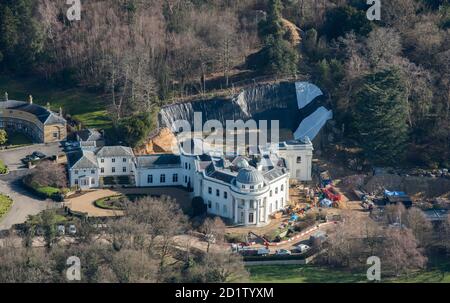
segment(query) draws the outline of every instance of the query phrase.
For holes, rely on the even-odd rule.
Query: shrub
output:
[[[5,195],[1,194],[0,195],[0,218],[8,212],[11,207],[13,203],[13,200],[9,197]]]
[[[0,162],[0,174],[6,174],[8,172],[8,168],[7,167],[1,159]]]

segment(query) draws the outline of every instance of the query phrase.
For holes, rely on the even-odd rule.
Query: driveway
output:
[[[122,211],[101,209],[95,206],[94,202],[99,199],[122,194],[128,195],[139,194],[153,196],[169,196],[176,200],[184,211],[187,211],[190,207],[190,193],[180,188],[169,188],[158,187],[154,188],[130,188],[113,190],[105,189],[94,190],[73,198],[66,200],[68,201],[63,204],[75,212],[86,213],[88,217],[110,217],[121,216],[125,213]]]
[[[48,156],[52,156],[61,153],[63,149],[58,141],[54,143],[37,144],[6,150],[0,150],[0,157],[9,168],[12,171],[20,169],[25,167],[23,163],[21,163],[21,159],[31,154],[35,151],[39,151],[43,153]]]
[[[86,213],[88,217],[114,217],[123,215],[123,211],[112,210],[102,209],[95,206],[94,203],[97,200],[111,196],[120,195],[119,192],[106,189],[102,189],[88,192],[82,195],[68,200],[63,204],[66,206],[72,211],[82,213]]]
[[[0,230],[10,229],[14,224],[24,223],[29,215],[35,215],[44,210],[49,208],[56,207],[55,203],[48,200],[46,201],[36,199],[29,195],[27,191],[20,186],[20,178],[9,181],[0,180],[0,192],[7,195],[13,199],[13,205],[11,209],[0,221]],[[11,175],[10,178],[15,175]]]

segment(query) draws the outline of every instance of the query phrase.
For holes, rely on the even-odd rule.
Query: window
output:
[[[208,207],[210,210],[212,206],[210,205],[212,205],[211,201],[208,201]]]
[[[113,158],[112,159],[112,163],[115,163],[115,160],[117,159]]]
[[[152,182],[153,184],[153,175],[148,175],[147,178],[147,183],[151,184]]]
[[[173,181],[174,183],[178,182],[178,174],[173,174]]]
[[[189,162],[189,170],[191,170],[191,164]]]
[[[187,177],[186,175],[184,178],[184,182],[187,183],[188,182]]]
[[[101,171],[101,173],[104,173],[104,168],[102,166]]]
[[[242,185],[242,188],[245,189],[245,185]]]
[[[275,203],[275,209],[278,210],[278,199]]]
[[[122,171],[125,172],[127,171],[127,168],[125,167],[123,167]]]
[[[95,170],[91,170],[91,174],[95,174]]]
[[[112,173],[115,173],[116,170],[115,167],[112,167]]]
[[[227,192],[224,191],[224,199],[227,199],[228,195]]]
[[[270,190],[269,195],[271,198],[272,196],[272,190]]]
[[[185,168],[187,171],[188,166],[187,161],[185,164]]]
[[[226,216],[227,216],[227,205],[223,205],[223,215]]]
[[[54,132],[53,134],[53,138],[58,138],[58,132]]]
[[[166,178],[165,174],[161,174],[160,177],[160,183],[165,183],[166,179]]]
[[[216,196],[219,197],[220,197],[220,190],[218,189],[216,189]]]
[[[75,179],[75,185],[78,185],[79,183],[78,179]]]
[[[300,156],[296,158],[298,159],[296,161],[298,164],[302,162],[302,160]]]
[[[284,201],[283,197],[282,199],[281,197],[281,207],[283,207]]]
[[[220,209],[220,207],[219,203],[216,202],[215,206],[216,208],[216,213],[219,213]]]
[[[123,158],[123,161],[124,163],[128,161],[127,160],[126,158]]]
[[[253,190],[254,189],[254,185],[250,185],[250,189]]]
[[[249,223],[253,223],[254,221],[254,214],[253,213],[249,213]]]
[[[75,175],[78,175],[78,170],[76,170],[74,171]]]
[[[212,194],[212,188],[210,187],[208,187],[208,193],[211,194]]]
[[[95,185],[95,179],[91,179],[91,185]]]
[[[101,163],[104,163],[104,158],[101,158]]]
[[[284,191],[284,185],[281,185],[280,191]]]
[[[276,187],[275,190],[275,194],[278,194],[278,187]]]
[[[253,209],[254,207],[254,200],[250,200],[250,204],[249,208]]]

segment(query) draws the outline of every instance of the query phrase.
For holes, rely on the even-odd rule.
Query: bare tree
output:
[[[218,217],[213,218],[215,219],[207,218],[206,218],[204,222],[200,228],[200,231],[205,234],[208,245],[207,246],[207,251],[208,253],[210,249],[210,245],[214,242],[218,242],[220,243],[223,241],[225,233],[225,229],[226,227],[222,220]]]
[[[426,247],[431,242],[432,230],[432,226],[428,219],[427,219],[425,215],[420,209],[413,207],[407,211],[405,218],[405,225],[409,227],[412,231],[418,242],[422,247]]]
[[[418,247],[418,243],[411,230],[406,228],[396,229],[398,228],[390,228],[386,230],[385,237],[385,241],[383,242],[382,259],[383,270],[387,272],[392,271],[395,275],[408,274],[415,270],[424,268],[428,259],[423,255],[421,250]]]

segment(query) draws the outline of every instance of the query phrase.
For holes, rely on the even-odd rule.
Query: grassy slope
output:
[[[250,280],[252,282],[283,283],[348,283],[367,282],[365,273],[353,273],[347,272],[312,266],[290,265],[273,265],[268,266],[249,266],[248,269],[251,275]],[[450,283],[450,262],[448,263],[441,263],[439,267],[433,267],[429,270],[412,275],[409,277],[393,278],[385,279],[384,282],[409,283],[423,283],[427,282],[432,283]]]
[[[87,127],[108,128],[112,125],[105,108],[105,103],[102,96],[87,92],[79,88],[75,87],[67,89],[59,88],[55,87],[50,84],[30,78],[21,78],[13,79],[0,74],[0,98],[3,99],[4,93],[8,91],[9,99],[27,101],[29,94],[33,95],[33,99],[36,104],[45,105],[49,102],[52,109],[57,112],[61,106],[64,112],[69,114],[83,122]]]

